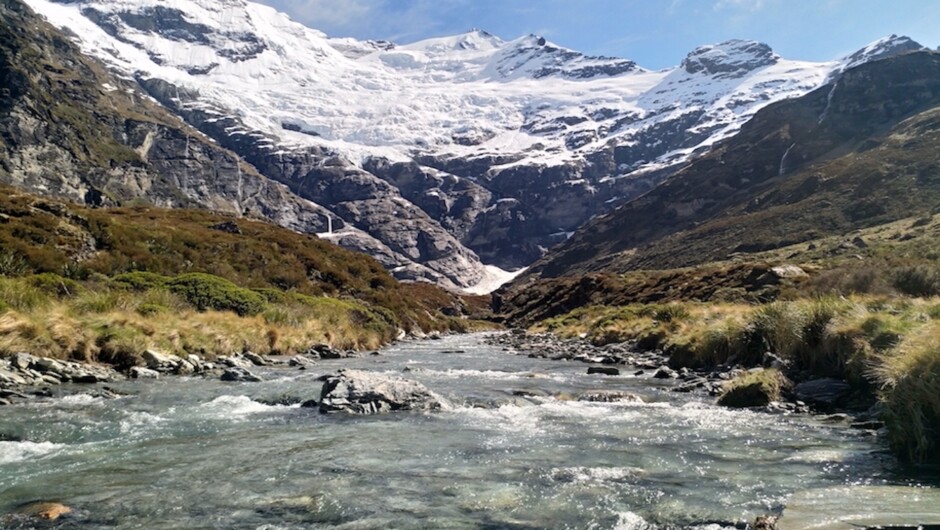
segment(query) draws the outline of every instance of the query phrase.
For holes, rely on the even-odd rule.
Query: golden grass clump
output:
[[[878,362],[871,371],[881,384],[881,396],[887,410],[886,419],[889,430],[889,439],[894,449],[905,459],[912,462],[940,464],[940,322],[934,321],[907,337],[895,348],[878,356]]]

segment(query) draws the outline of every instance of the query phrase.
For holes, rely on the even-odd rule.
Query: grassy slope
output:
[[[433,286],[400,284],[370,257],[260,221],[233,218],[204,211],[149,208],[89,209],[0,186],[0,275],[0,308],[5,309],[0,326],[0,351],[30,350],[35,353],[93,359],[153,346],[181,353],[217,354],[244,347],[263,352],[300,350],[317,341],[344,347],[374,348],[395,336],[400,328],[410,331],[460,330],[472,325],[465,317],[484,308],[479,299],[464,299]],[[207,273],[232,283],[216,286],[229,305],[214,306],[184,287],[184,279],[193,272]],[[153,272],[156,282],[127,281],[137,271]],[[216,280],[199,277],[198,289]]]

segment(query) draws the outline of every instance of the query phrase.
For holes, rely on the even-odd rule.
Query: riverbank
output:
[[[306,369],[280,364],[250,366],[259,382],[224,381],[219,377],[178,376],[90,385],[64,384],[55,388],[59,398],[38,398],[3,409],[6,441],[0,443],[0,513],[9,513],[31,500],[57,502],[72,509],[57,524],[79,529],[150,527],[156,522],[178,528],[222,525],[231,528],[344,526],[366,528],[480,528],[591,528],[731,530],[768,513],[785,513],[792,493],[844,489],[849,497],[858,483],[876,487],[913,484],[873,436],[838,419],[808,414],[767,414],[715,406],[705,394],[673,391],[682,381],[654,377],[656,371],[587,374],[588,368],[613,366],[528,357],[545,349],[522,350],[489,344],[480,335],[449,335],[440,340],[402,341],[381,350],[380,355],[318,360]],[[449,404],[436,412],[354,416],[322,413],[298,404],[322,396],[322,376],[341,369],[362,370],[419,382]],[[611,349],[558,341],[557,351],[577,349],[596,357]],[[860,515],[866,507],[845,503],[837,515]],[[218,487],[205,488],[206,477],[225,477]],[[95,397],[96,389],[110,387],[114,397]],[[651,354],[637,354],[638,360],[659,361]]]
[[[745,369],[768,368],[783,377],[755,378],[753,372],[744,375],[752,380],[738,380],[738,385],[761,387],[773,397],[802,383],[827,379],[833,382],[832,406],[865,410],[877,401],[881,416],[887,425],[891,445],[901,459],[917,464],[940,463],[940,363],[940,299],[872,297],[820,298],[760,304],[706,303],[639,304],[620,307],[585,307],[534,326],[535,331],[551,332],[563,338],[582,337],[598,346],[626,342],[643,351],[661,351],[671,367],[705,370],[737,365]]]

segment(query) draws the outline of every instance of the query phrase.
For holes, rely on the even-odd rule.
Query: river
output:
[[[322,362],[311,370],[267,368],[257,370],[263,383],[231,383],[199,378],[166,378],[154,381],[131,381],[110,385],[125,396],[110,400],[79,394],[4,407],[0,411],[0,434],[21,440],[0,442],[0,514],[28,501],[53,499],[75,508],[75,512],[47,527],[124,529],[203,528],[273,530],[311,528],[381,529],[396,528],[523,529],[536,528],[637,530],[651,528],[723,528],[715,522],[748,520],[783,507],[792,494],[821,488],[908,483],[877,436],[807,415],[775,415],[716,407],[706,396],[669,392],[673,383],[648,377],[587,375],[585,364],[528,358],[486,344],[480,334],[394,344],[377,356]],[[319,398],[318,376],[345,366],[394,373],[422,382],[451,401],[449,410],[428,414],[401,413],[366,417],[319,414],[316,409],[270,404],[283,396],[305,399]],[[626,390],[644,396],[646,403],[593,403],[571,399],[590,390]],[[518,389],[544,397],[514,397]]]

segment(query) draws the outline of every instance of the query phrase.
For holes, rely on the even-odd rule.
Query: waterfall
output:
[[[818,119],[817,124],[821,124],[826,117],[830,109],[832,102],[834,94],[838,86],[838,81],[833,84],[833,85],[827,96],[827,101],[826,106],[821,114]]]
[[[780,161],[778,176],[783,176],[785,172],[785,163],[788,156],[791,150],[795,147],[796,143],[792,143],[789,147],[785,152],[782,157]]]

